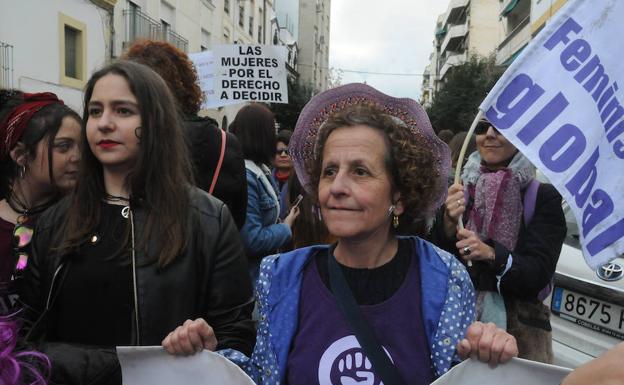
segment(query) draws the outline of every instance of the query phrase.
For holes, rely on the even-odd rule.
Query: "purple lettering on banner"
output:
[[[549,102],[518,132],[517,136],[525,145],[529,145],[535,138],[539,134],[558,117],[569,104],[563,93],[559,93]]]
[[[599,150],[598,147],[586,162],[570,180],[564,185],[575,198],[576,205],[580,208],[584,207],[587,200],[594,186],[597,176],[596,164],[599,158]]]
[[[624,159],[624,142],[620,141],[622,140],[618,140],[614,143],[613,148],[614,152],[617,157],[621,159]]]
[[[609,76],[605,74],[604,67],[600,62],[599,56],[594,55],[591,60],[584,65],[573,78],[580,84],[582,84],[586,91],[590,94],[593,90],[592,98],[597,102],[602,94],[609,83]],[[592,75],[590,79],[583,83],[590,75]]]
[[[582,223],[583,236],[587,238],[587,234],[599,223],[612,214],[614,207],[613,201],[605,191],[601,189],[596,189],[591,196],[591,201],[585,208],[583,212]]]
[[[624,219],[622,219],[617,222],[595,237],[591,241],[587,243],[587,250],[592,256],[597,254],[605,249],[610,246],[618,240],[624,237]]]
[[[568,36],[571,31],[577,34],[583,29],[574,19],[568,18],[559,28],[558,30],[554,32],[548,40],[544,43],[544,47],[551,51],[558,43],[563,42],[566,46],[570,40]]]
[[[510,82],[500,94],[497,99],[494,107],[490,107],[485,114],[487,118],[497,129],[502,130],[506,129],[513,125],[535,102],[545,91],[526,74],[519,74]]]
[[[571,124],[564,124],[549,138],[544,142],[539,151],[539,157],[547,168],[554,172],[562,172],[568,169],[583,153],[586,147],[586,139],[581,130],[577,127]]]
[[[621,134],[624,133],[624,120],[620,122],[615,126],[613,127],[607,132],[607,138],[610,143],[617,137]]]
[[[569,71],[573,71],[577,69],[580,65],[588,59],[591,53],[591,47],[588,42],[582,39],[578,39],[571,42],[562,52],[560,56],[560,60],[562,65],[565,69]]]

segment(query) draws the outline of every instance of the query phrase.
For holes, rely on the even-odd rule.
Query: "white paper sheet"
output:
[[[491,368],[488,364],[481,362],[477,360],[469,359],[454,367],[447,373],[430,385],[525,385],[559,385],[563,379],[572,369],[515,358],[508,363]]]
[[[174,356],[169,354],[160,346],[151,346],[147,347],[117,347],[117,353],[122,371],[123,385],[160,385],[183,384],[187,385],[204,384],[254,385],[253,381],[236,365],[220,355],[205,350],[192,356]]]

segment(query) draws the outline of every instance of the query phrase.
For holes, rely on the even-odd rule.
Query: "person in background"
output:
[[[187,54],[168,42],[147,40],[138,40],[131,45],[122,57],[146,65],[156,72],[164,79],[175,98],[182,115],[185,139],[190,151],[196,186],[210,193],[225,203],[229,209],[238,228],[241,229],[245,221],[247,200],[247,188],[244,161],[240,144],[235,136],[220,129],[214,119],[198,116],[204,96],[199,86],[197,73],[193,64]]]
[[[16,302],[16,286],[28,261],[30,253],[30,244],[36,220],[41,213],[74,187],[77,179],[78,169],[80,134],[80,116],[51,93],[24,93],[14,90],[0,90],[0,315],[7,315]]]
[[[315,201],[302,187],[295,173],[292,173],[286,185],[285,196],[284,202],[287,208],[291,208],[298,200],[299,215],[292,227],[292,245],[294,249],[315,245],[324,244],[330,244],[335,242],[336,238],[329,233],[320,216],[320,210]]]
[[[288,147],[292,133],[290,130],[281,130],[277,133],[276,140],[276,145],[275,156],[273,162],[273,176],[278,184],[279,191],[282,191],[284,186],[287,182],[292,171],[292,162],[289,155]]]
[[[448,143],[449,148],[451,152],[451,169],[449,173],[449,186],[453,184],[455,175],[455,171],[458,163],[461,165],[463,165],[468,156],[473,153],[476,149],[476,143],[474,137],[471,138],[468,144],[468,146],[465,152],[465,156],[460,163],[459,158],[460,154],[467,132],[463,131],[454,135],[452,139]]]
[[[395,230],[405,212],[416,218],[432,216],[446,195],[446,177],[450,164],[448,147],[435,136],[425,112],[414,100],[392,98],[364,84],[349,84],[317,94],[301,112],[290,146],[295,168],[301,183],[320,206],[323,221],[338,243],[328,246],[313,246],[267,257],[262,262],[257,288],[260,318],[255,349],[251,357],[231,356],[259,384],[328,384],[343,383],[428,384],[451,368],[454,362],[470,355],[494,365],[518,354],[514,338],[492,324],[474,323],[474,291],[465,267],[450,254],[417,237],[396,237]]]
[[[462,184],[454,184],[449,187],[446,201],[431,234],[433,243],[456,255],[463,264],[471,260],[472,266],[468,268],[473,284],[478,291],[477,320],[489,320],[508,330],[518,340],[519,357],[552,364],[552,342],[549,309],[541,302],[548,294],[566,232],[566,224],[561,204],[563,199],[553,186],[535,181],[535,168],[519,151],[486,120],[481,120],[475,128],[477,152],[472,153],[462,171]],[[462,218],[465,228],[458,229],[458,220]]]
[[[263,257],[277,252],[281,248],[287,246],[292,236],[292,226],[299,212],[298,208],[292,209],[280,224],[279,220],[280,206],[279,191],[272,177],[269,167],[275,155],[276,141],[274,116],[268,107],[259,103],[252,103],[243,107],[238,113],[230,126],[230,130],[238,139],[242,146],[245,162],[248,191],[247,211],[245,224],[241,230],[241,234],[250,265],[250,272],[252,279],[257,278],[259,263]]]
[[[244,251],[238,233],[228,209],[222,202],[192,185],[192,171],[174,98],[162,78],[148,67],[134,62],[121,60],[106,66],[93,74],[86,85],[84,97],[83,140],[78,182],[73,192],[39,217],[32,244],[32,258],[25,271],[20,293],[28,340],[34,342],[52,361],[52,382],[67,384],[120,384],[120,370],[114,347],[129,345],[162,345],[169,353],[174,351],[170,342],[173,336],[180,337],[187,343],[200,343],[194,349],[233,349],[249,355],[254,344],[255,331],[251,315],[254,304]],[[194,333],[181,335],[182,325],[186,325]]]

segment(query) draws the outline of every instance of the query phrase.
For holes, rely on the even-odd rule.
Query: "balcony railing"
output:
[[[467,61],[467,56],[466,52],[460,53],[448,52],[440,69],[439,76],[440,79],[444,78],[445,75],[451,67],[455,66],[460,65]]]
[[[2,42],[0,42],[0,88],[11,89],[13,88],[13,76],[14,72],[13,61],[13,46]]]
[[[188,40],[178,34],[170,28],[164,28],[162,24],[140,11],[141,10],[130,9],[123,12],[125,23],[125,40],[124,44],[130,44],[137,39],[163,40],[169,42],[186,53],[188,50]]]
[[[460,17],[466,13],[466,8],[469,4],[471,0],[451,0],[448,7],[445,15],[444,20],[442,25],[445,26],[450,23],[451,24],[457,24]]]
[[[467,23],[455,25],[449,27],[441,46],[440,52],[444,52],[447,50],[454,51],[468,32],[468,27]]]
[[[517,27],[507,35],[503,41],[499,45],[496,57],[497,64],[501,64],[511,57],[515,52],[528,43],[531,37],[530,17],[527,17],[521,21]]]

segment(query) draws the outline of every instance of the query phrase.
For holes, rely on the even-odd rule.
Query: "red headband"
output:
[[[45,92],[47,93],[23,93],[24,102],[14,108],[0,125],[0,138],[2,141],[0,144],[0,159],[4,159],[19,140],[32,117],[45,106],[56,103],[61,104],[65,104],[53,93]]]

